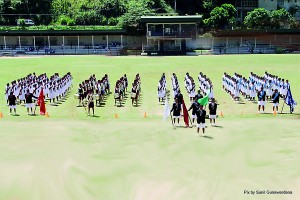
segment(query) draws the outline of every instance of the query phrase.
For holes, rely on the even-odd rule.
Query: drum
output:
[[[94,99],[98,101],[100,100],[100,95],[98,94],[94,94]]]
[[[136,93],[133,93],[132,91],[131,96],[132,99],[136,98]]]
[[[80,95],[78,94],[74,94],[74,98],[76,99],[80,99]]]
[[[114,93],[114,98],[117,99],[120,97],[119,93]]]

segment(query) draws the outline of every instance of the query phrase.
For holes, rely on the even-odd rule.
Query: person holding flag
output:
[[[189,122],[190,118],[188,112],[188,111],[185,104],[183,97],[182,100],[182,104],[183,116],[186,127],[189,127]]]
[[[293,99],[290,87],[289,87],[287,91],[286,98],[285,97],[285,102],[289,107],[290,105],[290,113],[292,114],[294,112],[294,108],[297,104],[297,102]],[[283,108],[282,109],[283,111]],[[281,112],[282,114],[282,111]]]
[[[45,98],[44,95],[43,88],[42,86],[38,100],[37,105],[40,106],[40,113],[41,115],[45,115],[46,114],[46,110],[44,98]],[[34,113],[35,115],[35,112]]]
[[[199,108],[196,112],[197,120],[197,132],[199,135],[200,128],[201,128],[204,135],[206,126],[205,122],[206,112],[204,108],[203,107],[207,105],[209,101],[209,92],[206,93],[208,94],[204,97],[198,100],[199,105],[200,104]]]

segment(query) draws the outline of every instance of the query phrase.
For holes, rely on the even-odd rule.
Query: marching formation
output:
[[[198,76],[199,86],[197,91],[195,82],[192,76],[187,72],[184,78],[184,85],[187,93],[190,99],[191,104],[187,110],[183,96],[181,92],[179,82],[176,74],[172,72],[171,81],[174,101],[171,108],[168,113],[172,113],[172,125],[178,126],[182,117],[186,126],[192,125],[196,125],[198,133],[201,128],[204,134],[205,126],[205,117],[210,119],[210,126],[216,126],[217,111],[218,105],[214,97],[212,81],[204,74],[201,71]],[[46,73],[37,76],[35,73],[30,74],[23,78],[8,83],[5,88],[5,98],[10,109],[10,113],[16,113],[16,106],[24,104],[27,109],[27,114],[31,115],[35,114],[36,106],[41,106],[41,100],[49,100],[50,105],[57,105],[65,98],[72,85],[73,78],[70,72],[65,75],[61,78],[57,72],[49,78]],[[240,101],[241,97],[253,102],[258,101],[258,113],[265,112],[266,102],[273,103],[273,113],[278,112],[280,99],[284,99],[285,103],[290,106],[291,114],[296,103],[291,94],[289,81],[267,72],[262,76],[256,74],[251,72],[248,79],[240,74],[236,73],[232,76],[226,73],[223,76],[223,89],[231,96],[234,101]],[[73,97],[79,101],[79,105],[84,107],[88,116],[95,114],[95,105],[100,107],[104,100],[110,93],[110,83],[107,73],[99,81],[94,74],[86,80],[79,84],[78,91]],[[121,78],[116,81],[114,92],[115,107],[118,100],[120,105],[125,98],[128,87],[128,79],[125,73]],[[135,78],[129,91],[132,105],[138,106],[141,92],[141,79],[139,74],[136,74]],[[157,88],[158,103],[168,104],[167,79],[164,72],[159,80]],[[191,119],[188,113],[191,112]],[[45,111],[40,112],[45,114]],[[206,115],[206,108],[208,111]]]
[[[50,100],[51,105],[55,105],[64,99],[64,98],[70,89],[72,85],[72,76],[70,72],[65,75],[61,78],[57,72],[49,78],[45,73],[38,76],[34,73],[30,74],[23,78],[16,80],[12,81],[11,84],[8,83],[5,88],[5,96],[7,103],[10,108],[10,114],[12,114],[12,110],[16,115],[16,107],[18,104],[21,105],[24,103],[27,109],[27,115],[35,115],[35,109],[33,112],[33,107],[36,106],[35,101],[39,97],[42,92],[44,97]]]
[[[115,105],[115,107],[118,100],[121,107],[121,105],[123,100],[126,95],[127,90],[128,86],[128,81],[127,76],[125,73],[123,77],[121,77],[118,81],[117,79],[114,92]]]
[[[289,81],[279,77],[271,74],[267,72],[265,72],[264,76],[260,76],[252,72],[251,72],[248,80],[241,75],[236,73],[232,76],[226,73],[224,73],[222,81],[223,81],[223,89],[229,94],[230,94],[233,100],[238,101],[240,100],[240,94],[246,99],[254,102],[257,96],[258,108],[258,113],[265,112],[266,101],[273,103],[273,111],[278,113],[279,99],[281,98],[286,99],[289,89],[290,91],[290,86]]]
[[[165,73],[163,73],[158,83],[158,99],[159,103],[161,102],[165,102],[164,101],[166,97],[166,80]]]
[[[138,105],[138,101],[140,97],[141,89],[141,82],[140,75],[138,74],[136,74],[136,76],[132,84],[131,94],[132,104],[133,105],[134,105],[134,101],[136,106]]]
[[[209,95],[209,97],[210,99],[214,98],[213,86],[212,82],[206,75],[201,72],[200,72],[198,76],[199,86],[200,91],[205,95]]]
[[[87,113],[89,117],[91,108],[94,116],[94,101],[96,101],[96,106],[100,106],[104,99],[110,92],[110,88],[109,79],[107,74],[104,75],[101,80],[96,78],[95,74],[94,74],[90,76],[90,78],[84,81],[80,84],[79,83],[78,93],[74,95],[74,98],[79,100],[79,106],[87,107],[89,107]]]

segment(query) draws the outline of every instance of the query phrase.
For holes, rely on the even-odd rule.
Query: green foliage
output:
[[[272,28],[276,28],[278,29],[282,27],[284,27],[285,24],[290,24],[292,23],[294,19],[290,13],[288,12],[283,8],[281,9],[272,11],[271,14],[271,20]]]
[[[271,29],[269,28],[275,29],[279,29],[284,27],[284,25],[291,25],[295,22],[294,21],[293,17],[283,8],[278,10],[271,11],[271,12],[263,8],[258,8],[254,10],[248,13],[249,14],[245,17],[244,24],[245,24],[247,28],[254,29]]]
[[[233,26],[233,25],[235,22],[236,10],[234,6],[230,4],[223,4],[219,7],[215,7],[210,13],[210,17],[207,19],[205,19],[205,22],[206,26],[213,28],[220,29],[229,28],[227,27]]]
[[[68,16],[62,15],[58,18],[58,20],[56,24],[58,25],[62,25],[67,26],[65,25],[69,26],[73,26],[75,25],[75,21]]]
[[[258,8],[248,13],[244,20],[244,25],[245,23],[246,27],[254,29],[262,29],[269,28],[271,20],[271,18],[270,11],[267,10],[263,8]]]
[[[119,25],[120,26],[130,31],[137,30],[141,28],[140,23],[141,16],[146,15],[154,15],[154,11],[150,8],[146,1],[142,1],[138,2],[130,1],[128,5],[128,11],[120,18]],[[148,1],[149,4],[151,2],[149,1]]]
[[[48,26],[28,26],[24,28],[26,29],[22,29],[22,27],[16,26],[0,26],[0,31],[13,30],[96,30],[103,31],[110,30],[112,31],[119,30],[123,29],[117,26],[74,26],[56,25],[50,25]]]

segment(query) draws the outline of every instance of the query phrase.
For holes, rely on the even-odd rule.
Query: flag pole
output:
[[[283,109],[285,104],[286,97],[284,100],[284,101],[281,111],[281,115],[283,113]]]
[[[188,127],[193,128],[193,124],[189,114],[188,115],[191,126]]]

